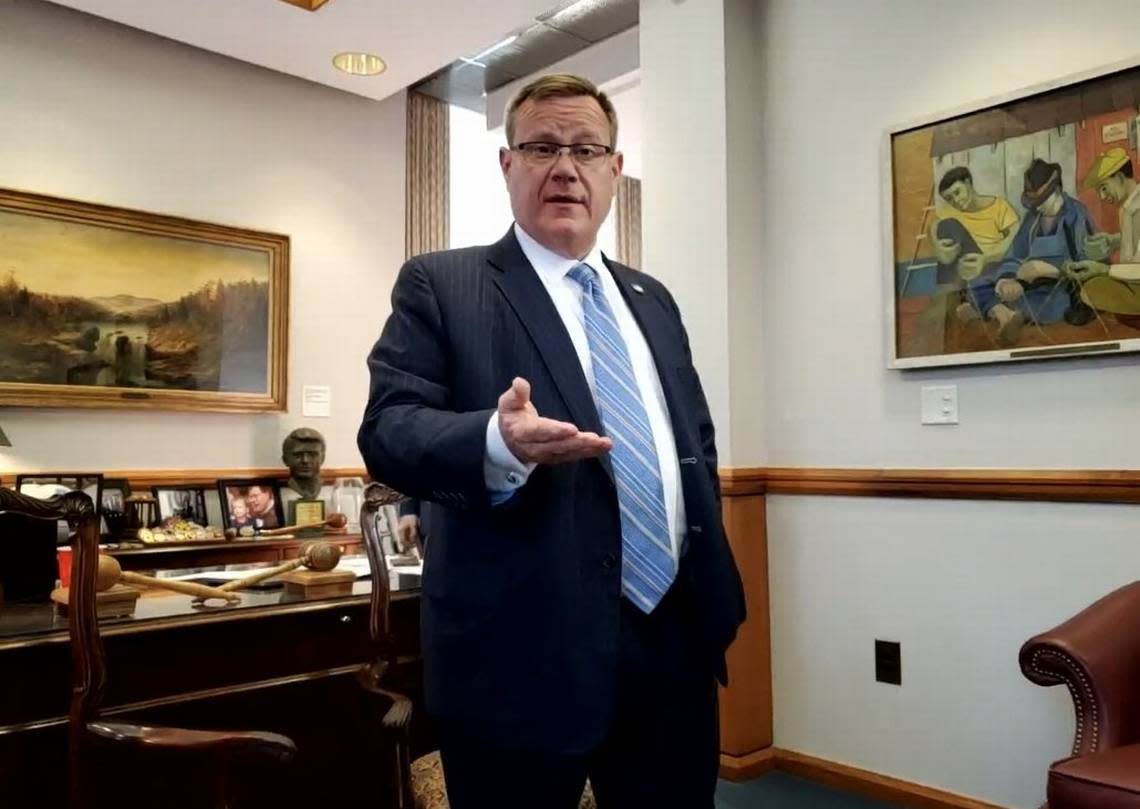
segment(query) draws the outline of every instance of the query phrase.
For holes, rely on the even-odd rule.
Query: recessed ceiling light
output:
[[[386,63],[379,57],[373,54],[358,52],[343,52],[335,55],[332,61],[335,67],[345,73],[368,76],[380,74],[386,70]]]

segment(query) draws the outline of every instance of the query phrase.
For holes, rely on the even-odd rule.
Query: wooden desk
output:
[[[313,600],[287,595],[281,590],[244,592],[239,606],[206,609],[194,608],[188,596],[140,597],[133,617],[102,623],[108,661],[107,716],[130,714],[133,720],[191,727],[274,730],[292,736],[300,750],[279,790],[268,789],[255,803],[260,807],[388,807],[391,779],[382,763],[390,760],[357,691],[353,674],[369,657],[368,623],[370,583],[358,580],[350,596]],[[0,803],[7,806],[63,807],[66,766],[66,718],[70,688],[70,651],[65,618],[57,617],[51,604],[4,604],[0,606]],[[418,679],[418,589],[393,593],[392,622],[413,688]],[[125,789],[130,787],[130,772],[113,773]]]
[[[325,541],[340,546],[343,555],[364,554],[363,540],[360,534],[331,534],[315,537],[298,537],[290,539],[237,539],[229,541],[169,544],[122,543],[104,551],[117,559],[124,570],[156,570],[252,563],[276,564],[298,556],[303,543],[315,540]]]

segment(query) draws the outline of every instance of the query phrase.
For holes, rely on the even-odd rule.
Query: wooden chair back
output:
[[[392,734],[395,742],[396,809],[412,809],[413,803],[411,768],[411,728],[412,703],[409,696],[389,688],[397,662],[395,638],[392,634],[390,616],[391,593],[389,570],[384,547],[384,536],[392,536],[393,526],[389,525],[385,507],[404,499],[401,494],[379,483],[371,483],[366,487],[360,518],[361,529],[371,568],[370,632],[375,658],[361,670],[359,681],[364,692],[375,702],[380,727]]]
[[[292,759],[297,749],[291,740],[279,734],[260,732],[203,731],[98,721],[107,683],[106,658],[97,616],[97,579],[99,548],[99,518],[90,496],[75,490],[44,501],[0,487],[0,512],[49,521],[67,520],[76,529],[68,598],[69,632],[73,668],[71,697],[68,719],[68,792],[71,809],[89,809],[93,804],[89,792],[94,782],[87,777],[87,755],[92,745],[112,746],[117,750],[164,762],[174,772],[185,771],[187,762],[211,761],[208,771],[199,771],[194,775],[205,797],[194,806],[222,809],[230,804],[231,770],[247,765],[258,766],[262,763],[282,764]],[[126,796],[120,792],[115,805],[122,806]]]
[[[96,576],[98,560],[99,520],[92,499],[81,491],[68,492],[44,501],[0,487],[0,512],[53,522],[65,520],[76,529],[69,597],[69,630],[73,668],[72,687],[68,726],[70,782],[77,791],[79,787],[79,755],[88,722],[96,717],[104,695],[106,684],[106,661],[96,615]],[[74,805],[81,796],[73,794],[72,801]]]

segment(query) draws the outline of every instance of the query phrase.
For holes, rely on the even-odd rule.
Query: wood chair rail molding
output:
[[[209,489],[215,487],[218,480],[248,478],[269,478],[287,481],[289,476],[288,470],[282,467],[270,467],[254,468],[242,468],[127,470],[85,470],[93,472],[100,472],[108,479],[126,479],[133,491],[144,491],[153,486],[194,485]],[[366,469],[353,467],[337,468],[321,468],[321,477],[328,483],[339,477],[360,477],[368,481]],[[17,472],[6,472],[0,475],[0,485],[13,487],[18,474],[51,474],[54,470],[42,470],[21,470]]]
[[[719,470],[722,494],[727,497],[775,494],[1021,500],[1120,503],[1140,503],[1140,470],[920,469],[786,467],[726,467]],[[287,469],[276,467],[126,470],[100,470],[106,478],[127,478],[133,490],[145,490],[156,485],[197,485],[212,488],[218,479],[265,478],[288,479]],[[367,471],[361,467],[322,468],[322,476],[328,483],[338,477],[361,477],[367,481]],[[0,473],[0,485],[13,486],[17,474],[49,473],[55,470],[30,469]]]
[[[734,467],[720,469],[722,491],[725,496],[774,494],[977,499],[1118,503],[1140,503],[1140,470],[936,469],[828,468],[794,467]]]

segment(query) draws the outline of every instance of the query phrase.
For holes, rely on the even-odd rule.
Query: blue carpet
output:
[[[886,804],[817,784],[788,774],[776,771],[768,773],[754,780],[743,783],[720,782],[716,798],[716,809],[897,809]]]

